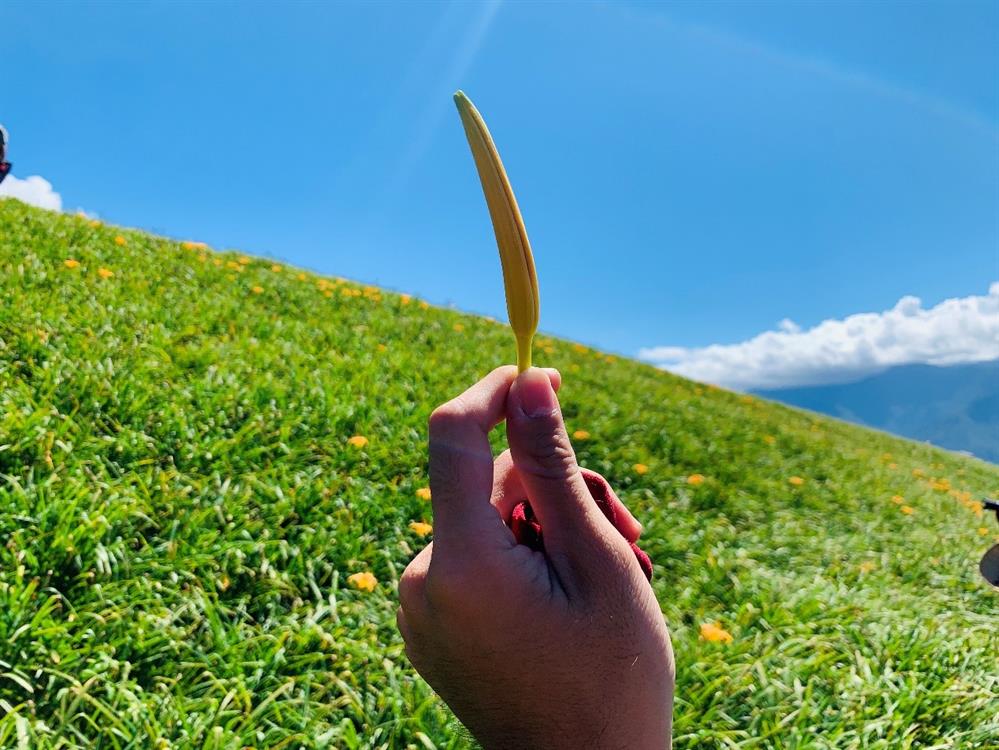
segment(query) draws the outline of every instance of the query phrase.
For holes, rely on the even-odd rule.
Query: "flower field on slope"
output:
[[[500,323],[427,305],[404,295],[306,273],[271,261],[151,236],[0,200],[0,748],[461,748],[473,746],[443,705],[408,665],[394,623],[396,582],[409,558],[433,535],[425,463],[426,419],[433,408],[499,364],[513,360],[512,336]],[[999,530],[975,505],[980,495],[999,492],[999,469],[981,462],[689,381],[572,343],[541,337],[536,363],[562,369],[564,411],[581,463],[603,473],[645,526],[643,545],[657,565],[653,585],[671,626],[678,667],[676,748],[994,748],[999,737],[999,596],[979,580],[975,562]]]

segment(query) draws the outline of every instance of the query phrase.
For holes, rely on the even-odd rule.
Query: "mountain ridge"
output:
[[[753,392],[763,397],[885,431],[915,440],[928,442],[950,450],[965,452],[993,463],[999,463],[999,359],[984,362],[944,366],[917,364],[899,366],[853,382],[793,388],[758,390]]]

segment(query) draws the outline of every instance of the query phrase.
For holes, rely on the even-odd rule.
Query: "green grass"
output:
[[[431,409],[513,355],[513,338],[503,324],[421,304],[398,295],[247,259],[39,210],[0,200],[0,748],[463,748],[471,745],[447,710],[408,665],[394,623],[395,583],[423,541],[407,528],[411,520],[432,520],[424,499],[426,420]],[[656,563],[655,590],[671,626],[678,666],[675,742],[677,748],[967,748],[999,746],[999,597],[979,580],[975,563],[997,532],[994,522],[973,512],[971,499],[999,490],[999,469],[985,463],[696,383],[566,342],[542,338],[535,360],[564,372],[562,400],[570,429],[591,433],[576,445],[581,462],[605,474],[645,525],[644,545]],[[699,638],[700,624],[717,621],[735,637],[729,644]],[[370,570],[380,581],[372,594],[347,586],[349,574]],[[364,448],[346,443],[355,434],[369,438]],[[895,494],[915,510],[904,515]]]

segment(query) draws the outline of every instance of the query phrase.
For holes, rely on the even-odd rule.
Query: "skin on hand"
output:
[[[668,631],[656,598],[623,535],[603,516],[587,489],[566,432],[556,395],[561,379],[556,371],[531,368],[518,377],[513,366],[497,369],[460,396],[436,409],[430,419],[430,471],[435,539],[412,560],[400,580],[398,622],[410,661],[485,748],[622,748],[669,748],[675,664]],[[544,553],[517,544],[504,520],[523,499],[529,500],[544,530]],[[505,418],[510,450],[493,460],[487,434]],[[637,531],[641,528],[630,515],[621,527]]]

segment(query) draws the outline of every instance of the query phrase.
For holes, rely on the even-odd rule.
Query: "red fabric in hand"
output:
[[[651,581],[653,571],[651,560],[647,554],[637,546],[637,535],[631,539],[621,527],[619,520],[624,508],[622,503],[608,483],[602,476],[588,469],[580,469],[586,484],[598,507],[615,528],[622,534],[629,543],[645,576]],[[518,543],[523,544],[537,551],[544,551],[542,528],[534,514],[529,502],[525,500],[516,505],[512,512],[509,525]]]

